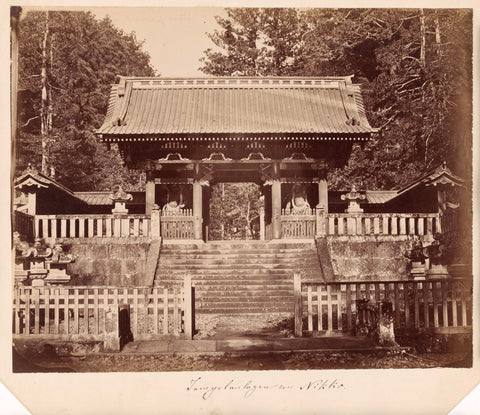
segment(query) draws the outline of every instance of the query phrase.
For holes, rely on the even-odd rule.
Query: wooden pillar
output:
[[[147,171],[146,174],[146,192],[145,199],[146,213],[147,215],[151,215],[153,206],[155,202],[155,180],[153,172]]]
[[[193,205],[194,227],[194,239],[202,239],[202,224],[203,220],[202,205],[202,187],[199,181],[195,180],[193,183]]]
[[[318,201],[317,208],[322,208],[322,206],[326,215],[328,212],[328,186],[326,178],[323,178],[319,180],[318,185]]]
[[[438,211],[439,215],[443,215],[446,210],[446,193],[444,188],[441,187],[437,189]]]
[[[31,189],[30,189],[27,194],[27,213],[30,215],[36,215],[36,201],[37,193]]]
[[[294,333],[295,337],[302,337],[303,333],[302,321],[303,313],[302,306],[301,283],[301,277],[299,273],[294,273]]]
[[[259,237],[261,241],[264,241],[265,239],[265,210],[263,205],[262,205],[259,210],[259,221],[260,223],[259,228],[260,226],[259,233]]]
[[[281,239],[281,183],[279,179],[274,179],[272,182],[272,223],[273,239]]]

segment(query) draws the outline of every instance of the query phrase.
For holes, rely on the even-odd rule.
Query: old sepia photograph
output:
[[[473,368],[473,273],[472,269],[473,107],[473,12],[472,8],[74,7],[11,6],[10,10],[11,84],[11,297],[12,373],[199,372],[186,386],[206,400],[218,388],[203,384],[202,372],[287,371],[365,369]],[[328,376],[310,388],[344,389],[340,378]],[[233,381],[224,388],[244,388],[246,396],[262,387]]]

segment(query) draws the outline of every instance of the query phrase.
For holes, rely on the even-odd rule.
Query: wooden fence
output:
[[[13,335],[32,338],[37,337],[58,338],[68,340],[84,339],[101,340],[108,330],[108,314],[112,309],[117,319],[114,323],[118,329],[118,308],[125,304],[129,306],[130,329],[134,339],[147,339],[162,335],[173,335],[178,336],[182,333],[186,339],[191,339],[193,334],[191,277],[186,277],[183,289],[170,289],[159,287],[115,287],[109,286],[67,287],[18,287],[14,289],[13,306]]]
[[[295,334],[301,336],[304,329],[302,321],[306,320],[306,331],[351,331],[354,327],[356,316],[356,300],[367,299],[377,302],[382,301],[389,301],[393,304],[395,329],[431,329],[437,332],[458,332],[471,330],[472,324],[472,302],[471,281],[460,279],[417,281],[366,282],[330,283],[326,284],[314,283],[301,283],[299,274],[295,274],[294,279],[295,301]]]
[[[88,215],[36,215],[35,218],[34,236],[38,238],[58,238],[109,237],[150,236],[151,232],[150,219],[147,215],[129,214],[124,217],[112,215]]]
[[[161,229],[160,234],[163,239],[194,239],[194,217],[191,209],[183,209],[179,212],[175,212],[174,214],[164,211],[160,217]]]

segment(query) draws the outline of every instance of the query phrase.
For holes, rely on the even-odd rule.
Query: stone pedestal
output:
[[[411,268],[411,276],[412,276],[414,280],[419,281],[425,280],[425,263],[423,263],[419,261],[412,261]]]
[[[431,266],[427,273],[428,278],[436,278],[434,279],[443,278],[448,278],[449,274],[446,266],[445,265],[437,264],[431,264]]]
[[[386,347],[398,346],[395,340],[394,327],[394,323],[393,306],[391,302],[387,301],[383,301],[378,304],[378,340],[377,338],[378,345]]]
[[[67,264],[71,261],[65,262],[55,263],[51,262],[47,263],[48,274],[44,281],[49,284],[64,284],[69,282],[71,278],[67,273]]]
[[[29,271],[26,269],[25,258],[21,257],[15,257],[14,274],[14,281],[15,285],[23,285],[23,283],[27,280]]]
[[[48,270],[44,268],[34,268],[29,270],[29,276],[31,283],[31,285],[37,287],[41,287],[45,286],[45,279],[48,273]]]

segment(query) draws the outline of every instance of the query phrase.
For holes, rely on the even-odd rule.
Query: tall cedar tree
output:
[[[459,174],[467,178],[471,177],[472,30],[472,14],[470,10],[436,9],[311,9],[307,10],[283,9],[227,9],[227,19],[217,18],[220,28],[210,36],[217,48],[206,50],[201,71],[216,75],[290,75],[307,76],[354,75],[354,81],[362,84],[367,113],[371,123],[382,130],[372,141],[362,148],[355,147],[346,168],[330,172],[329,182],[332,188],[347,189],[354,183],[361,188],[378,189],[399,188],[445,160]]]
[[[41,139],[42,79],[46,81],[45,106],[48,116],[46,144],[48,171],[53,167],[57,180],[74,190],[108,190],[118,183],[134,189],[142,186],[142,177],[136,172],[129,172],[123,166],[116,147],[109,150],[95,138],[94,130],[102,124],[108,103],[110,85],[116,82],[116,75],[151,76],[155,74],[149,62],[149,55],[142,51],[142,43],[137,41],[134,33],[128,34],[114,27],[110,19],[97,20],[91,13],[79,12],[48,12],[48,32],[46,28],[47,12],[27,12],[21,21],[19,31],[19,129],[16,159],[17,175],[30,163],[40,169],[42,156]],[[42,54],[46,77],[42,77]]]

